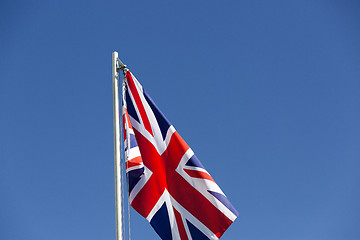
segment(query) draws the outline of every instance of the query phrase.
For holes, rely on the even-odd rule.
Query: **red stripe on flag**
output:
[[[146,184],[139,192],[133,200],[131,204],[136,211],[144,217],[147,218],[147,217],[160,198],[164,191],[166,186],[166,178],[163,160],[159,155],[155,147],[144,137],[134,128],[135,135],[141,154],[141,156],[145,166],[150,167],[150,169],[153,173],[146,183]]]
[[[123,134],[124,142],[126,140],[126,136],[127,136],[126,132],[125,121],[125,115],[124,113],[122,117],[123,119],[123,125],[122,123],[123,127],[123,133],[126,133],[124,134]]]
[[[126,74],[127,82],[133,97],[140,114],[142,120],[145,128],[151,135],[153,135],[151,125],[148,118],[144,107],[142,103],[141,99],[134,82],[131,75],[130,71],[127,71]]]
[[[142,160],[141,156],[137,156],[139,157],[136,157],[130,160],[126,161],[126,169],[131,168],[129,167],[137,166],[143,163]]]
[[[184,170],[190,177],[204,179],[211,180],[209,181],[215,182],[211,176],[207,173],[201,171],[185,169]]]
[[[181,240],[188,240],[188,239],[184,225],[180,214],[175,208],[173,208],[175,215],[176,220]]]

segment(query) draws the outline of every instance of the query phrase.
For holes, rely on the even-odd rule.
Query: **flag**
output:
[[[130,71],[126,70],[126,77],[123,87],[123,103],[122,110],[124,137],[125,161],[128,182],[129,200],[132,207],[140,214],[147,219],[158,234],[164,240],[178,239],[185,240],[219,239],[236,218],[238,213],[193,152],[165,117]]]

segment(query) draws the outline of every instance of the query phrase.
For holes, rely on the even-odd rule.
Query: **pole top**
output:
[[[124,64],[123,63],[118,57],[118,52],[114,51],[113,54],[113,62],[115,59],[116,63],[115,61],[116,67],[116,71],[125,71],[127,66]]]

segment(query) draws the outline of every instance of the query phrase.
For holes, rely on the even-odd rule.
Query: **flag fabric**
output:
[[[161,112],[131,72],[126,69],[126,77],[123,87],[123,104],[122,109],[126,171],[128,180],[129,202],[136,211],[148,220],[160,237],[164,240],[178,239],[185,240],[196,240],[219,239],[236,218],[238,213],[189,147]]]

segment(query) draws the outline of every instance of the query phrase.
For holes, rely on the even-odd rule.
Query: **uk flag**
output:
[[[198,240],[219,239],[236,218],[238,213],[189,147],[161,112],[131,72],[126,69],[126,77],[123,87],[123,119],[124,137],[125,159],[129,193],[129,201],[134,209],[140,214],[147,219],[158,234],[164,240]]]

